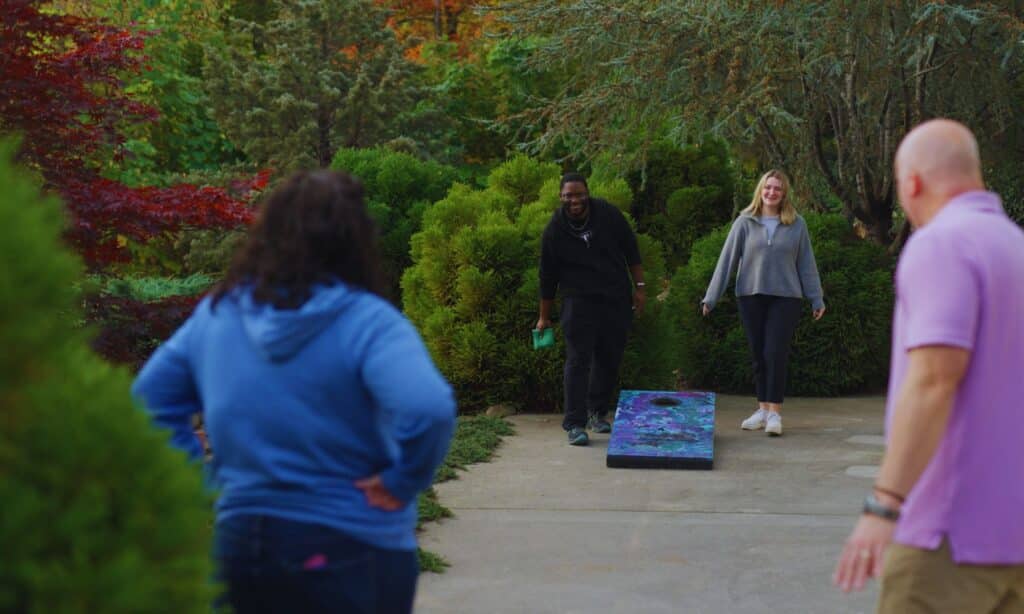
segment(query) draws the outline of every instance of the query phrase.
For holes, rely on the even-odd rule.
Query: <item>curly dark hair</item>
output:
[[[340,281],[382,296],[386,291],[380,265],[377,225],[365,209],[363,184],[347,174],[324,170],[296,172],[266,198],[246,241],[238,250],[224,278],[213,291],[213,305],[239,285],[250,285],[256,303],[269,303],[280,309],[296,309],[311,297],[311,287],[316,284],[332,285]]]

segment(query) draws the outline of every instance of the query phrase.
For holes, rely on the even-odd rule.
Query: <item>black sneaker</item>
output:
[[[612,427],[610,423],[604,419],[594,415],[588,421],[588,428],[595,433],[602,434],[606,434],[612,432]]]
[[[570,445],[577,446],[584,446],[588,444],[589,440],[588,436],[584,429],[580,427],[573,427],[568,432],[568,441]]]

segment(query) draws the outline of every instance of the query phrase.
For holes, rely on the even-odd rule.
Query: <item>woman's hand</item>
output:
[[[379,474],[355,481],[355,486],[364,492],[370,506],[387,511],[397,511],[404,507],[404,503],[392,495],[383,484]]]
[[[812,310],[812,316],[815,321],[820,320],[824,314],[827,308],[823,307],[821,308]]]

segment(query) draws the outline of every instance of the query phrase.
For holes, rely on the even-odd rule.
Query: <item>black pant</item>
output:
[[[564,400],[565,414],[562,427],[567,431],[574,427],[585,427],[588,416],[593,414],[603,419],[610,409],[612,393],[616,387],[619,371],[632,318],[632,307],[630,297],[616,298],[588,297],[566,297],[562,303],[561,324],[566,344],[566,358],[564,372]]]
[[[748,338],[753,357],[756,394],[759,402],[782,403],[784,398],[788,357],[792,339],[801,314],[802,299],[761,294],[738,297],[739,313]]]

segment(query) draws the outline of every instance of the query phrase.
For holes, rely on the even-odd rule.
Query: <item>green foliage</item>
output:
[[[457,172],[454,168],[431,161],[420,160],[406,153],[392,151],[384,147],[361,149],[343,148],[338,150],[331,165],[333,169],[345,171],[359,178],[364,186],[369,209],[381,229],[381,247],[385,269],[397,297],[402,273],[411,263],[409,243],[411,236],[420,229],[423,213],[431,202],[441,199],[455,180]]]
[[[805,214],[823,286],[827,312],[823,319],[815,323],[810,317],[810,307],[805,303],[803,316],[796,332],[790,359],[787,389],[788,394],[830,396],[880,390],[887,377],[892,306],[892,261],[881,247],[856,237],[845,219],[837,214]],[[696,242],[689,262],[675,274],[667,304],[682,330],[679,364],[686,387],[745,393],[753,390],[750,352],[731,288],[708,317],[701,317],[699,307],[729,230],[728,224]]]
[[[505,38],[485,40],[468,59],[459,58],[457,43],[440,41],[424,44],[421,58],[426,70],[425,80],[430,86],[432,96],[421,104],[434,112],[435,126],[441,126],[443,131],[434,138],[444,146],[444,159],[474,165],[486,165],[503,160],[515,150],[515,144],[524,139],[536,136],[542,124],[519,120],[519,114],[535,100],[552,96],[559,89],[560,81],[555,70],[538,70],[530,64],[530,57],[537,43],[531,40]]]
[[[214,44],[220,13],[219,3],[199,0],[124,1],[116,0],[92,0],[82,11],[120,26],[146,30],[146,70],[136,75],[130,75],[125,87],[136,99],[154,106],[160,113],[156,121],[124,127],[124,159],[110,162],[105,170],[107,176],[130,185],[167,185],[177,182],[178,175],[196,170],[209,170],[238,159],[239,153],[223,135],[219,126],[210,115],[208,98],[204,92],[201,72],[205,59],[202,44]]]
[[[207,290],[214,283],[215,279],[207,275],[197,273],[184,278],[145,277],[110,278],[105,280],[97,279],[99,283],[101,292],[115,296],[132,299],[145,302],[157,300],[171,296],[194,296]]]
[[[481,415],[459,417],[457,429],[447,456],[438,471],[434,482],[444,482],[457,476],[456,470],[463,470],[469,465],[490,460],[503,437],[514,434],[514,430],[510,423],[500,418]]]
[[[212,229],[188,229],[178,234],[175,241],[175,250],[183,254],[181,260],[182,266],[180,272],[184,274],[204,274],[210,276],[218,276],[226,271],[233,256],[246,238],[247,233],[244,229],[234,230]]]
[[[955,117],[975,127],[982,145],[1020,153],[1016,141],[1002,136],[1024,125],[1019,108],[1024,47],[1019,44],[1024,15],[1014,3],[882,1],[838,2],[795,0],[784,2],[735,2],[728,0],[538,0],[505,4],[501,17],[510,30],[508,38],[536,41],[528,63],[540,71],[570,70],[566,85],[550,96],[536,98],[514,121],[539,127],[533,134],[524,134],[522,146],[532,152],[546,152],[565,139],[577,139],[586,156],[610,152],[642,159],[646,135],[658,134],[668,122],[677,141],[709,132],[757,152],[758,167],[781,166],[800,179],[799,184],[817,191],[814,202],[838,201],[848,217],[860,219],[875,242],[890,243],[895,200],[892,170],[894,151],[907,128],[931,117]]]
[[[212,48],[203,74],[216,118],[234,143],[254,162],[284,171],[302,168],[329,166],[336,151],[342,147],[361,147],[385,142],[396,136],[394,118],[413,105],[417,90],[412,76],[417,68],[405,58],[392,30],[385,25],[389,13],[373,0],[297,0],[278,4],[276,13],[258,15],[267,22],[231,19],[225,46],[218,55]],[[236,6],[238,15],[251,14]]]
[[[539,291],[537,272],[540,236],[557,205],[558,167],[518,157],[494,170],[482,191],[456,183],[445,198],[431,206],[424,214],[422,230],[411,238],[412,265],[402,279],[404,311],[420,329],[437,364],[455,387],[462,408],[472,412],[495,403],[511,403],[531,410],[560,408],[563,342],[558,335],[556,349],[534,354],[529,333],[536,320]],[[671,358],[676,337],[659,301],[651,297],[647,312],[637,321],[625,357],[623,383],[632,386],[667,386],[673,384]],[[654,295],[666,273],[659,243],[641,236],[640,245],[648,279]],[[631,199],[625,181],[602,178],[590,184],[594,196]],[[521,204],[522,200],[537,197],[536,201]]]
[[[723,142],[712,140],[697,146],[680,147],[667,140],[656,142],[649,150],[644,167],[630,173],[627,178],[635,196],[634,209],[640,229],[649,233],[664,245],[669,268],[673,269],[685,263],[695,240],[728,220],[732,214],[734,187],[728,152]]]
[[[421,571],[436,573],[442,573],[451,565],[448,561],[439,555],[419,548],[417,552],[418,557],[419,567]]]
[[[41,197],[37,189],[11,166],[12,147],[8,144],[0,146],[0,184],[6,189],[0,207],[6,222],[0,230],[0,311],[0,395],[3,419],[0,431],[0,499],[5,507],[0,517],[0,541],[3,545],[3,563],[0,567],[0,610],[14,612],[206,612],[213,595],[209,555],[211,499],[202,486],[200,472],[169,446],[166,434],[155,430],[145,414],[132,404],[129,393],[130,377],[126,371],[109,366],[87,350],[87,331],[75,327],[81,266],[59,239],[63,219],[59,203]]]

